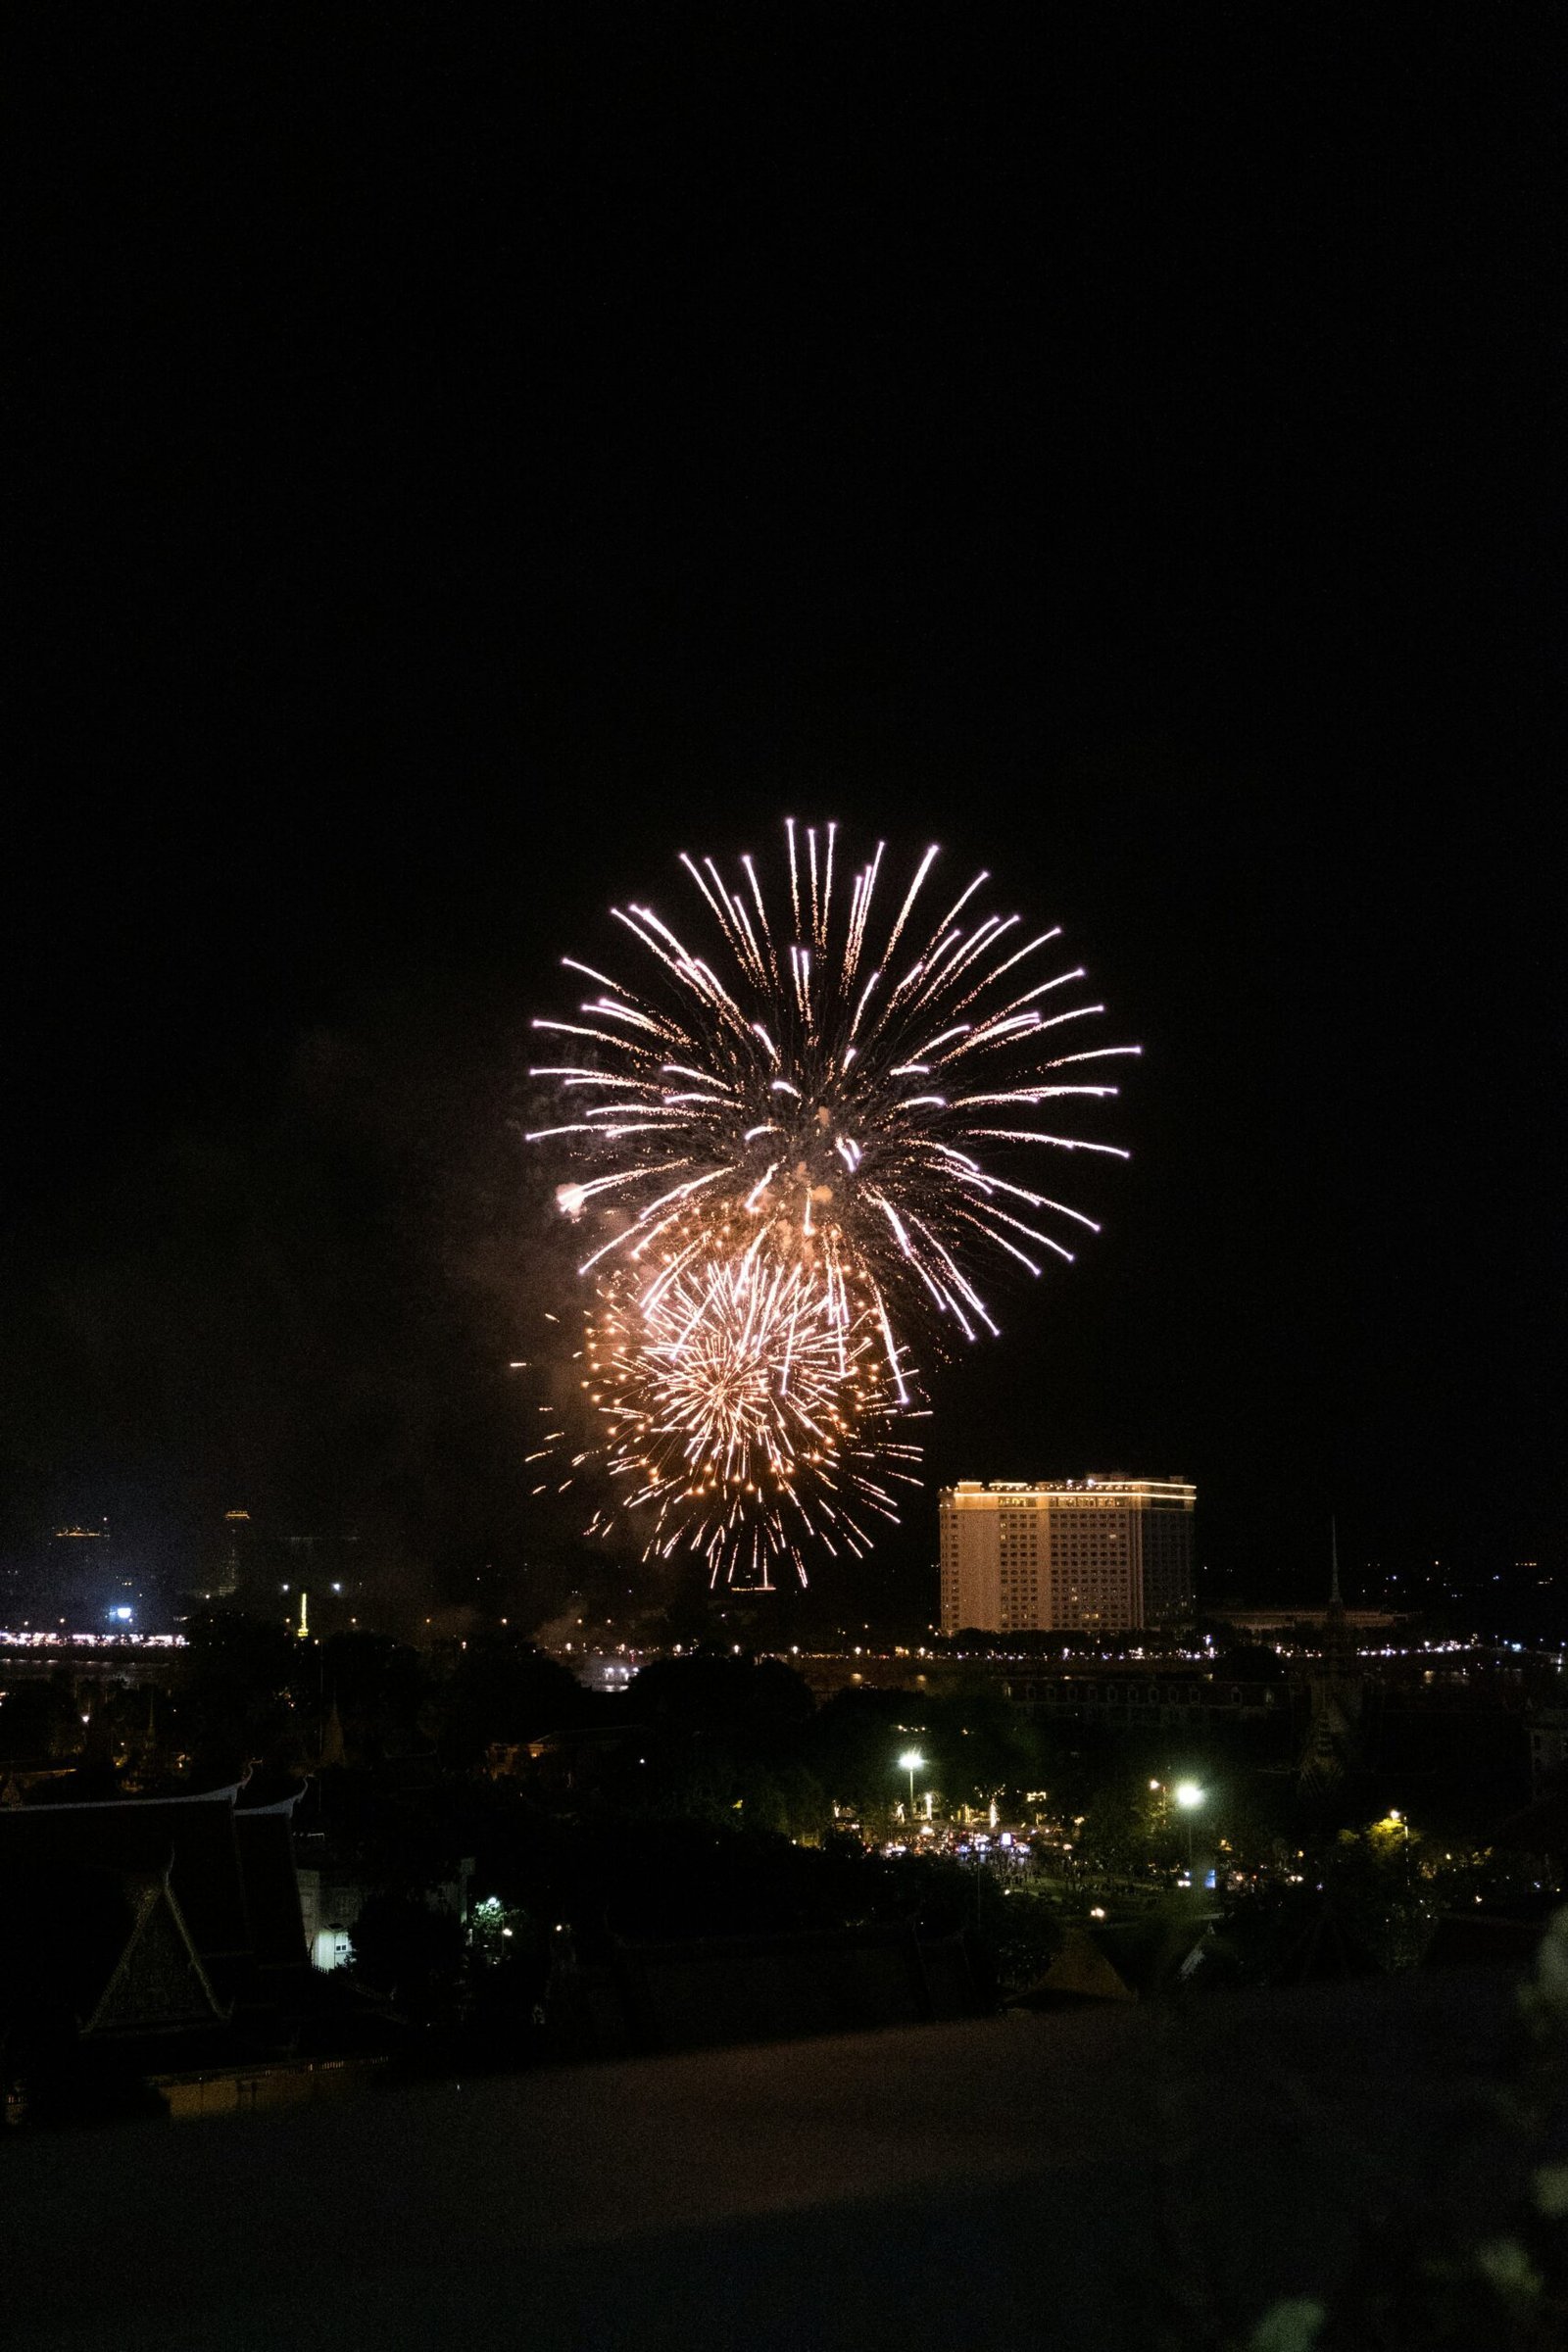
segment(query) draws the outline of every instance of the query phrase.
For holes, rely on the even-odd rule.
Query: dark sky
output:
[[[769,6],[735,9],[113,13],[86,43],[46,11],[23,34],[23,285],[7,393],[20,779],[4,865],[2,1532],[16,1545],[60,1512],[108,1514],[166,1546],[236,1498],[289,1525],[356,1525],[445,1577],[546,1541],[523,1501],[515,1390],[499,1370],[537,1305],[537,1199],[508,1124],[551,965],[622,891],[676,896],[675,852],[770,846],[786,811],[1005,870],[1021,905],[1062,921],[1146,1058],[1125,1113],[1134,1165],[1094,1185],[1106,1233],[1072,1275],[1010,1308],[1005,1344],[944,1376],[930,1448],[937,1477],[1184,1470],[1200,1482],[1204,1557],[1262,1592],[1302,1577],[1336,1509],[1352,1558],[1448,1556],[1474,1567],[1561,1545],[1560,985],[1564,417],[1563,60],[1544,14]],[[905,1559],[931,1556],[935,1510],[917,1511]]]

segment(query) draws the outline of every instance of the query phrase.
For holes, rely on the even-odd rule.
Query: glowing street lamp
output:
[[[912,1825],[915,1809],[914,1774],[924,1768],[926,1760],[917,1749],[911,1748],[901,1753],[898,1759],[899,1768],[907,1773],[909,1785],[909,1819]]]
[[[1194,1856],[1193,1834],[1193,1816],[1205,1803],[1205,1790],[1195,1782],[1185,1780],[1175,1785],[1172,1793],[1175,1803],[1187,1816],[1189,1862],[1189,1878],[1192,1873]]]
[[[1404,1873],[1407,1883],[1410,1876],[1410,1830],[1407,1818],[1397,1808],[1391,1808],[1386,1818],[1386,1826],[1400,1829],[1402,1833]]]

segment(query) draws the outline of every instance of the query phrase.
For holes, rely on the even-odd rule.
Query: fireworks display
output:
[[[833,825],[799,831],[787,823],[787,875],[768,889],[750,856],[727,884],[712,860],[680,859],[701,897],[704,937],[690,944],[646,905],[611,910],[640,951],[636,983],[567,956],[564,964],[592,985],[572,1016],[534,1022],[560,1054],[533,1068],[563,1111],[528,1139],[566,1157],[557,1202],[585,1232],[585,1394],[603,1420],[597,1450],[652,1551],[690,1545],[730,1582],[787,1556],[804,1578],[804,1542],[865,1547],[867,1512],[895,1515],[887,1485],[915,1457],[897,1425],[919,1406],[921,1356],[998,1330],[986,1287],[1009,1261],[1038,1276],[1093,1219],[1038,1188],[1042,1152],[1127,1153],[1073,1131],[1073,1112],[1115,1096],[1114,1062],[1140,1049],[1078,1043],[1104,1006],[1085,1000],[1083,967],[1054,969],[1059,929],[1029,932],[1016,913],[985,912],[985,872],[949,902],[930,849],[902,886],[883,880],[884,849],[847,874]]]
[[[781,1259],[763,1233],[739,1248],[725,1248],[723,1235],[699,1252],[684,1251],[650,1277],[603,1283],[585,1318],[585,1390],[609,1429],[603,1459],[617,1490],[617,1507],[643,1516],[649,1550],[696,1549],[733,1580],[763,1586],[778,1559],[802,1560],[802,1545],[813,1537],[831,1553],[868,1549],[867,1518],[897,1519],[890,1484],[910,1483],[919,1449],[899,1438],[881,1339],[866,1317],[840,1313],[805,1263]]]

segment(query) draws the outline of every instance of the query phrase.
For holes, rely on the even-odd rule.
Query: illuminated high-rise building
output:
[[[231,1597],[248,1579],[254,1567],[255,1531],[250,1512],[242,1507],[234,1507],[225,1512],[223,1526],[223,1546],[220,1572],[213,1588],[215,1597]]]
[[[47,1545],[42,1600],[44,1609],[58,1611],[71,1620],[96,1624],[100,1612],[117,1594],[115,1588],[122,1572],[116,1557],[108,1521],[73,1522],[56,1528]]]
[[[248,1597],[258,1579],[257,1532],[249,1510],[236,1506],[226,1511],[220,1524],[202,1544],[197,1569],[188,1593],[189,1599],[221,1604]]]
[[[941,1624],[945,1634],[967,1628],[1003,1633],[1028,1631],[1119,1631],[1170,1622],[1190,1605],[1192,1594],[1192,1529],[1197,1488],[1186,1481],[1089,1476],[1081,1480],[1041,1483],[962,1482],[941,1492]]]

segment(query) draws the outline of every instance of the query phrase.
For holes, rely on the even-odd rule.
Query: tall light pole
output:
[[[1186,1813],[1187,1821],[1189,1859],[1189,1878],[1192,1873],[1194,1856],[1193,1834],[1193,1816],[1205,1802],[1205,1791],[1197,1784],[1191,1781],[1177,1783],[1172,1792],[1176,1805]]]
[[[899,1768],[908,1774],[909,1797],[908,1817],[912,1829],[915,1809],[914,1774],[924,1767],[925,1760],[917,1749],[911,1748],[901,1753],[898,1759]]]
[[[1388,1819],[1391,1824],[1402,1828],[1404,1876],[1407,1886],[1410,1879],[1410,1836],[1408,1820],[1398,1809],[1391,1808]]]

